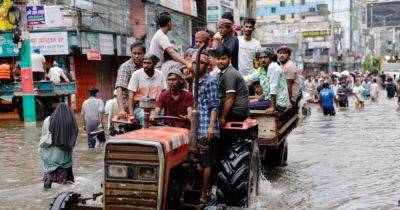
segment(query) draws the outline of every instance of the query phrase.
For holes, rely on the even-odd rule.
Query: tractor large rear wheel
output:
[[[216,177],[217,193],[217,197],[218,203],[222,203],[231,206],[249,206],[251,195],[257,191],[259,174],[259,157],[258,142],[250,139],[243,138],[235,140],[231,143],[229,148],[227,148],[228,152],[222,157],[221,164],[221,168]]]
[[[60,193],[54,200],[52,204],[50,204],[50,210],[65,210],[76,209],[78,204],[78,199],[80,196],[80,194],[73,192],[62,192],[64,193]]]

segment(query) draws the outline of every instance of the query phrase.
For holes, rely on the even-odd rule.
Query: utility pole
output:
[[[334,37],[333,22],[334,6],[334,0],[332,0],[332,8],[330,24],[331,39],[330,42],[329,59],[328,66],[328,72],[333,72],[332,66],[333,58],[334,42]]]
[[[349,8],[350,14],[350,53],[353,49],[353,0],[350,0],[350,10]]]

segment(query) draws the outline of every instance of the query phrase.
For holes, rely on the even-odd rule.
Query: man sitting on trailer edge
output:
[[[259,102],[254,103],[250,103],[250,109],[266,109],[267,114],[271,114],[275,111],[284,112],[288,106],[289,106],[290,102],[286,80],[283,72],[281,68],[277,62],[277,56],[273,53],[269,51],[264,50],[264,51],[257,53],[256,56],[259,62],[260,66],[258,70],[252,74],[244,78],[248,82],[260,82],[265,97],[265,101],[260,104]]]
[[[212,52],[216,58],[218,67],[221,71],[218,76],[219,80],[220,102],[220,124],[223,125],[228,121],[235,121],[240,122],[245,120],[249,115],[249,102],[248,95],[249,97],[248,89],[242,76],[239,71],[234,68],[231,63],[232,57],[231,51],[225,46],[222,45]]]
[[[192,57],[193,66],[199,65],[199,73],[198,96],[199,125],[197,147],[201,156],[202,176],[202,191],[200,201],[203,205],[209,198],[209,182],[211,175],[211,167],[216,164],[217,154],[217,145],[220,134],[220,128],[218,122],[218,109],[220,104],[219,99],[219,88],[218,81],[210,76],[207,71],[208,60],[206,54],[201,54],[199,64],[196,61],[196,53]]]

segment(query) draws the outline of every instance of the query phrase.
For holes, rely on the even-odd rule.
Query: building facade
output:
[[[323,0],[258,0],[257,3],[257,18],[258,22],[262,25],[271,25],[280,24],[293,23],[298,21],[303,20],[307,17],[309,13],[314,13],[317,11],[322,11],[321,7],[325,5]]]

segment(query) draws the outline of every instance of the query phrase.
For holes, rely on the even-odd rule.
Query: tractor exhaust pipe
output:
[[[193,110],[191,114],[191,132],[189,149],[190,151],[190,155],[193,155],[197,153],[197,145],[196,147],[198,133],[199,123],[198,99],[198,93],[199,75],[200,65],[196,65],[195,71],[194,86],[193,90],[194,100],[194,105]],[[196,64],[200,64],[200,58],[201,54],[207,46],[205,44],[200,47],[200,48],[197,53],[196,58]]]

